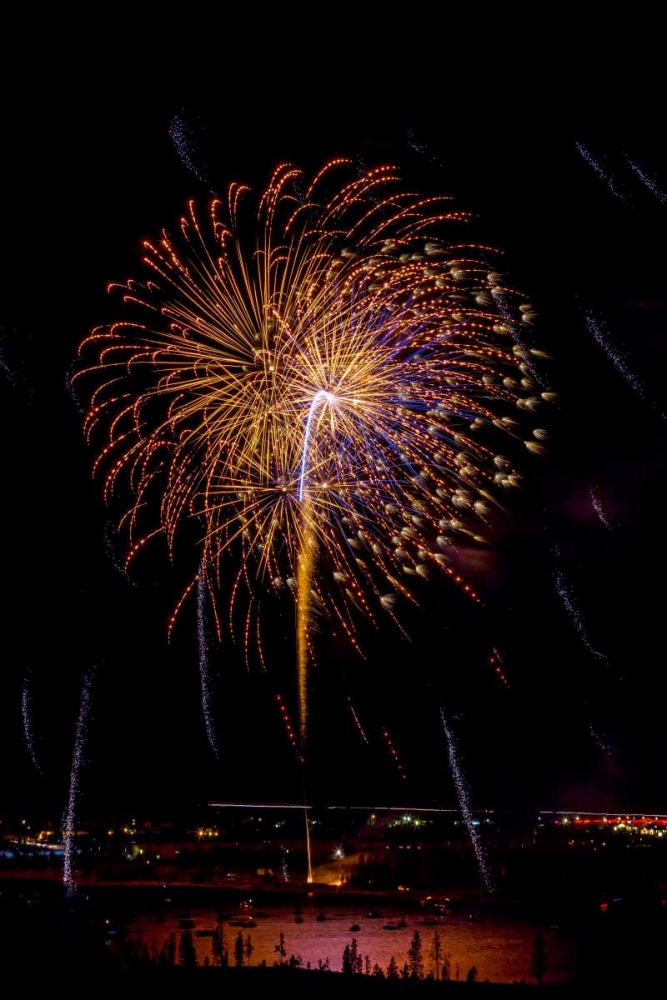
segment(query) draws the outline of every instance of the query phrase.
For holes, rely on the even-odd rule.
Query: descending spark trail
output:
[[[23,679],[21,698],[21,704],[24,736],[27,748],[33,765],[38,773],[43,773],[38,758],[33,721],[31,692],[32,682],[31,671],[28,670]]]
[[[11,385],[14,385],[16,380],[16,376],[12,367],[5,361],[3,352],[0,348],[0,371]]]
[[[360,721],[357,713],[350,697],[348,695],[348,702],[352,716],[358,731],[363,741],[366,745],[370,745],[370,742],[366,733]]]
[[[489,663],[493,668],[496,674],[503,685],[509,688],[509,682],[505,673],[503,661],[500,653],[496,647],[492,647],[492,654],[489,658]]]
[[[586,314],[586,325],[588,330],[613,363],[616,369],[634,391],[642,400],[659,413],[662,419],[667,419],[664,413],[660,412],[654,402],[649,396],[645,385],[629,368],[624,357],[619,350],[612,345],[610,341],[609,333],[603,321],[596,318],[590,309]]]
[[[201,692],[201,706],[207,738],[211,750],[216,760],[219,760],[220,754],[218,740],[215,728],[211,703],[211,694],[212,684],[210,672],[210,636],[206,613],[206,590],[202,574],[200,574],[197,586],[197,625],[199,652],[199,665]]]
[[[614,530],[614,525],[607,515],[602,504],[599,492],[599,486],[594,483],[590,485],[589,492],[593,508],[602,524],[610,531]]]
[[[488,892],[492,892],[494,888],[494,881],[480,836],[474,824],[469,802],[469,791],[460,765],[457,747],[454,735],[448,723],[444,708],[440,707],[440,714],[447,745],[447,752],[450,769],[456,790],[460,808],[477,861],[478,867],[484,886]]]
[[[118,557],[117,550],[117,541],[118,533],[116,527],[110,522],[107,523],[104,533],[104,540],[106,552],[116,571],[130,586],[134,587],[138,586],[132,579],[126,568],[125,563]]]
[[[598,160],[594,157],[590,151],[584,144],[577,142],[575,145],[582,158],[586,161],[596,174],[605,185],[612,195],[627,204],[627,199],[623,193],[618,190],[609,174],[603,168]]]
[[[594,729],[592,723],[588,721],[588,731],[593,741],[603,754],[608,757],[612,757],[612,751],[610,743],[600,734]]]
[[[278,704],[285,731],[292,746],[296,753],[300,763],[304,763],[304,759],[299,750],[299,746],[296,733],[291,721],[290,715],[283,699],[280,693],[276,693],[275,699]]]
[[[588,634],[583,616],[577,605],[573,589],[559,565],[560,552],[558,547],[554,547],[554,557],[556,561],[555,580],[556,591],[583,644],[592,655],[599,659],[608,660],[607,656],[593,647]]]
[[[63,824],[63,882],[66,888],[71,891],[75,888],[72,867],[73,840],[75,833],[75,814],[79,789],[79,780],[85,747],[87,732],[87,724],[91,702],[91,689],[93,677],[92,669],[84,675],[82,683],[79,712],[76,726],[70,778],[68,801]]]
[[[382,733],[399,775],[404,781],[406,777],[405,771],[398,752],[394,743],[390,736],[389,732],[385,729],[383,729]]]
[[[642,169],[638,163],[625,154],[627,162],[636,175],[638,176],[644,185],[663,205],[667,204],[667,195],[659,186],[655,180],[647,175]]]
[[[209,182],[198,162],[199,151],[194,136],[185,119],[185,115],[182,111],[174,116],[169,126],[169,134],[178,156],[185,167],[196,179],[210,190]]]

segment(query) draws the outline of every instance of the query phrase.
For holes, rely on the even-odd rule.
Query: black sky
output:
[[[290,621],[269,623],[268,676],[247,669],[237,649],[227,643],[217,653],[216,713],[224,760],[212,763],[201,722],[194,605],[185,616],[170,647],[165,626],[190,567],[170,567],[158,549],[144,558],[130,584],[117,570],[123,543],[108,532],[115,513],[104,507],[66,378],[80,340],[91,327],[115,316],[105,286],[136,273],[140,240],[174,224],[188,196],[205,201],[211,192],[179,159],[168,131],[175,115],[181,115],[198,147],[192,155],[214,191],[237,179],[261,187],[275,164],[287,158],[310,169],[341,153],[367,163],[396,160],[414,183],[449,193],[480,217],[479,233],[505,251],[514,280],[530,294],[542,317],[538,340],[555,359],[546,372],[561,401],[550,418],[549,457],[529,464],[528,487],[503,519],[479,583],[486,607],[475,610],[444,584],[425,589],[422,610],[406,622],[414,641],[407,645],[393,633],[367,637],[367,660],[327,643],[313,681],[311,788],[322,801],[454,801],[436,709],[442,698],[449,709],[479,806],[533,805],[667,810],[664,758],[667,737],[662,701],[665,460],[667,447],[665,378],[667,302],[663,249],[667,208],[628,170],[625,151],[667,190],[667,157],[651,130],[629,136],[539,116],[525,103],[443,102],[405,99],[399,110],[381,89],[366,101],[341,94],[316,112],[293,100],[255,104],[251,93],[238,92],[234,102],[144,87],[90,95],[72,86],[11,107],[5,239],[9,251],[2,311],[2,373],[4,603],[0,799],[12,809],[57,815],[64,798],[81,673],[98,665],[81,809],[90,813],[173,807],[211,797],[298,796],[300,778],[273,699],[280,691],[296,716]],[[582,317],[590,307],[606,318],[612,339],[646,388],[656,410],[637,397],[587,331]],[[595,646],[609,656],[604,662],[588,653],[554,592],[555,545]],[[28,670],[44,777],[34,776],[22,737],[21,685]],[[615,197],[576,150],[583,141],[616,180],[625,200]],[[380,734],[385,726],[399,749],[408,777],[400,783]],[[588,492],[595,482],[614,526],[609,532],[595,515]],[[503,687],[486,661],[493,645],[502,651],[510,689]],[[360,741],[348,708],[348,694],[373,741],[370,750]]]

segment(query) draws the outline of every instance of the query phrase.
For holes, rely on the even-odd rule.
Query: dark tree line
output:
[[[393,955],[385,969],[360,952],[358,939],[354,937],[345,946],[342,957],[342,973],[346,975],[365,975],[385,979],[436,980],[443,981],[461,978],[458,962],[452,978],[451,959],[444,951],[440,934],[436,930],[431,940],[428,956],[432,963],[427,972],[424,955],[424,944],[420,930],[415,930],[409,945],[405,962],[401,966]],[[116,959],[121,968],[137,970],[144,968],[168,969],[178,967],[189,970],[196,968],[199,964],[192,931],[184,930],[179,938],[172,932],[159,951],[154,946],[150,951],[144,942],[128,939],[117,945]],[[530,964],[530,975],[538,984],[542,985],[549,964],[544,937],[540,933],[535,937],[534,949]],[[230,951],[227,944],[223,921],[218,921],[211,941],[214,964],[222,968],[230,966]],[[250,933],[245,936],[239,931],[232,947],[235,968],[250,967],[254,948]],[[303,968],[303,962],[300,956],[292,954],[288,956],[285,935],[281,932],[274,950],[276,957],[274,966],[295,969]],[[464,978],[467,983],[478,982],[478,969],[473,965],[467,971]],[[317,969],[322,972],[332,971],[329,957],[318,960]],[[202,963],[206,966],[211,964],[207,955]],[[259,966],[267,966],[263,960]]]

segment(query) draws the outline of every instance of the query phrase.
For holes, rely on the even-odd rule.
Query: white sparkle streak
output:
[[[586,325],[588,330],[607,355],[618,372],[633,390],[646,403],[659,413],[662,419],[667,419],[664,414],[657,410],[656,404],[650,399],[645,385],[630,369],[623,354],[611,343],[609,332],[604,321],[597,319],[590,309],[586,314]]]
[[[610,531],[614,530],[614,525],[608,516],[602,504],[598,485],[594,483],[589,487],[589,494],[593,508],[602,524]]]
[[[34,731],[31,694],[32,680],[31,671],[28,670],[23,679],[21,697],[21,705],[24,735],[27,748],[33,765],[38,773],[42,774],[42,769],[39,762]]]
[[[627,204],[627,198],[618,189],[615,185],[611,177],[603,168],[599,160],[595,158],[589,149],[582,143],[577,142],[575,145],[579,153],[605,185],[612,195]]]
[[[644,185],[663,205],[667,205],[667,194],[660,188],[655,179],[647,175],[642,169],[638,163],[625,154],[628,164],[633,171],[640,179]]]
[[[220,753],[217,735],[215,729],[211,701],[211,693],[212,685],[209,662],[210,652],[210,632],[206,615],[206,588],[203,573],[200,571],[197,587],[197,624],[199,651],[199,665],[201,692],[201,708],[208,742],[215,759],[219,760]]]
[[[210,190],[212,190],[201,162],[199,150],[194,131],[187,122],[185,112],[183,109],[171,119],[168,131],[176,152],[185,168],[201,183]]]
[[[447,752],[449,764],[456,790],[460,808],[476,858],[480,874],[486,890],[490,892],[494,890],[494,881],[480,836],[474,824],[469,802],[469,791],[460,765],[456,741],[447,720],[444,708],[440,707],[440,714],[447,745]]]
[[[75,832],[75,815],[79,789],[79,779],[81,767],[83,762],[87,732],[87,725],[91,701],[91,689],[93,677],[93,670],[89,670],[84,676],[82,682],[79,712],[76,726],[70,778],[68,801],[63,824],[63,883],[68,890],[74,890],[75,886],[72,868],[72,858],[73,840]]]
[[[583,644],[592,655],[599,659],[608,660],[607,656],[594,648],[589,637],[584,618],[578,606],[572,586],[556,562],[555,577],[555,585],[556,591],[571,621],[576,629]],[[560,550],[555,546],[554,556],[557,562],[560,557]]]

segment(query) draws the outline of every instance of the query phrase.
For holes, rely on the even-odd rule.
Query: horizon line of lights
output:
[[[605,821],[609,822],[614,821],[619,821],[623,819],[646,820],[656,821],[662,819],[667,821],[667,814],[634,812],[610,811],[570,810],[542,810],[538,812],[538,816],[573,816],[575,820],[582,816],[600,817]]]
[[[607,823],[629,821],[634,823],[647,822],[662,822],[667,826],[667,813],[613,812],[607,812],[584,810],[537,810],[536,815],[537,819],[559,816],[574,817],[575,822],[582,817],[600,817],[599,822]],[[385,805],[381,806],[355,805],[329,805],[324,808],[328,811],[345,811],[418,813],[455,814],[461,811],[455,807],[437,807]],[[305,805],[301,803],[247,803],[237,802],[231,803],[210,801],[206,804],[211,808],[286,809],[313,809],[313,805]],[[475,809],[474,812],[480,814],[510,814],[522,811],[492,809]],[[580,822],[595,822],[595,820],[583,820]]]
[[[209,808],[231,808],[254,809],[293,809],[297,810],[312,809],[312,806],[301,803],[241,803],[233,802],[229,803],[225,802],[207,802]]]
[[[651,816],[634,817],[624,816],[618,816],[616,817],[590,818],[585,818],[577,817],[574,821],[574,825],[598,825],[602,826],[611,825],[617,828],[627,826],[632,826],[641,827],[650,824],[661,826],[667,826],[667,817]]]

